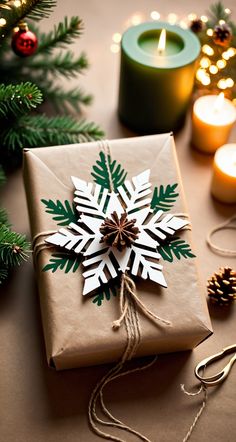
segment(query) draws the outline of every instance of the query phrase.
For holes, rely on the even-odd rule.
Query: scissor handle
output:
[[[203,360],[196,366],[195,370],[195,374],[198,379],[206,386],[214,386],[224,381],[224,380],[228,375],[233,365],[236,360],[236,344],[234,344],[223,349],[222,351]],[[233,352],[235,353],[224,368],[219,372],[212,376],[208,377],[204,377],[200,375],[200,372],[205,369],[208,365],[212,364],[216,360],[220,359],[226,355],[231,353]]]

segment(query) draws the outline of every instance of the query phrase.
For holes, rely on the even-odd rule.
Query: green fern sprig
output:
[[[158,251],[164,260],[169,262],[173,262],[175,256],[179,261],[182,257],[186,259],[189,258],[194,258],[196,257],[193,253],[191,249],[189,244],[188,244],[183,240],[178,237],[175,237],[166,243],[161,244],[158,248]]]
[[[53,200],[49,200],[41,199],[41,201],[46,207],[46,212],[52,215],[55,215],[51,218],[56,221],[59,226],[64,226],[68,225],[73,222],[76,223],[78,218],[78,216],[75,211],[73,206],[71,205],[70,204],[68,200],[64,200],[64,206],[62,202],[58,200],[55,203]]]
[[[74,273],[77,271],[82,260],[82,255],[79,255],[62,253],[60,254],[52,254],[52,256],[50,259],[48,264],[46,264],[42,270],[45,272],[47,271],[51,271],[53,273],[57,271],[58,269],[63,270],[67,273],[71,271]]]
[[[159,188],[155,186],[151,203],[151,210],[152,208],[155,214],[158,210],[162,210],[165,212],[169,211],[173,206],[179,194],[175,191],[178,185],[177,183],[176,183],[172,185],[168,184],[165,188],[162,184]]]
[[[123,184],[126,178],[127,174],[120,164],[117,164],[116,160],[111,159],[110,155],[106,156],[103,151],[99,153],[100,158],[92,168],[93,170],[91,174],[93,177],[95,182],[103,187],[110,189],[110,173],[112,179],[114,190]]]
[[[101,306],[102,304],[105,300],[109,301],[111,298],[111,296],[117,296],[117,291],[116,293],[115,287],[110,287],[106,286],[105,289],[94,297],[92,302],[98,306]]]

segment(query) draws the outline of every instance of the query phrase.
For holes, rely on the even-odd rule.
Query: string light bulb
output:
[[[204,46],[203,44],[202,51],[203,53],[209,56],[213,56],[214,55],[214,51],[212,47],[206,44]]]
[[[224,69],[226,67],[226,63],[227,64],[225,60],[221,59],[219,59],[216,63],[216,64],[219,70],[220,69]]]
[[[0,27],[2,27],[6,25],[6,20],[4,18],[0,18]]]
[[[213,29],[209,28],[208,28],[206,32],[207,35],[211,37],[212,37],[214,32]]]
[[[203,68],[208,68],[211,64],[211,62],[209,58],[207,57],[203,57],[200,61],[200,66]]]
[[[211,65],[209,68],[209,72],[214,75],[218,73],[218,67],[215,65]]]

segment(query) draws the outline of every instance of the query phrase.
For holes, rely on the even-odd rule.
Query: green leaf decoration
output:
[[[65,254],[52,254],[52,256],[47,265],[42,269],[44,272],[48,271],[52,271],[52,273],[55,273],[58,269],[60,270],[64,270],[65,273],[69,273],[71,270],[74,274],[77,271],[82,260],[82,256],[81,255],[69,254],[63,253]]]
[[[111,175],[113,186],[116,192],[117,188],[123,184],[126,178],[127,174],[120,164],[117,164],[116,160],[111,159],[110,155],[106,156],[103,151],[99,153],[100,159],[96,161],[96,165],[93,166],[93,171],[91,174],[93,177],[95,182],[105,188],[110,189],[110,175]]]
[[[41,201],[46,207],[46,212],[53,215],[55,215],[51,218],[56,221],[59,226],[66,226],[70,224],[72,222],[76,223],[78,218],[78,217],[72,204],[71,206],[68,200],[64,200],[64,206],[61,201],[57,200],[56,201],[50,200],[41,199]]]
[[[190,246],[183,240],[178,237],[174,237],[167,243],[163,243],[160,247],[159,245],[158,250],[164,260],[169,262],[173,262],[175,256],[179,261],[182,258],[193,258],[197,257],[192,253]]]
[[[106,287],[103,292],[100,293],[94,297],[92,302],[98,306],[101,306],[104,300],[110,301],[112,295],[113,296],[115,297],[117,295],[116,291],[114,287]]]
[[[151,209],[153,209],[155,214],[158,210],[162,210],[165,212],[169,211],[173,206],[176,200],[179,195],[180,194],[175,191],[176,187],[177,189],[178,183],[176,183],[172,185],[168,184],[165,188],[162,184],[160,187],[155,187],[154,190],[152,199],[151,204]]]

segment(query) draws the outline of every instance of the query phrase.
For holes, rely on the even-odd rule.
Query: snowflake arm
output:
[[[101,283],[105,284],[108,283],[109,279],[114,278],[118,276],[118,271],[111,260],[110,255],[110,249],[108,249],[103,253],[98,255],[91,258],[87,259],[83,262],[84,267],[92,266],[92,269],[86,270],[83,274],[85,281],[83,291],[83,295],[86,295],[93,291],[99,287],[100,287]],[[106,270],[108,270],[110,277],[107,274]]]
[[[124,185],[118,187],[118,191],[122,199],[126,206],[126,212],[129,213],[142,208],[151,203],[151,198],[144,198],[151,193],[151,183],[149,182],[150,170],[147,170],[136,176],[132,178],[132,185],[130,181],[125,181]]]
[[[75,196],[74,201],[76,205],[76,210],[80,213],[97,216],[101,218],[105,218],[104,212],[104,208],[108,194],[108,189],[102,187],[98,184],[88,183],[85,181],[75,177],[71,177],[73,183],[75,187]]]
[[[157,263],[160,257],[160,255],[157,251],[144,249],[134,246],[132,246],[132,250],[134,253],[134,258],[131,265],[131,272],[134,276],[139,274],[144,279],[148,278],[153,281],[164,287],[167,287],[167,284],[165,280],[164,276],[162,272],[163,266]]]
[[[74,223],[69,224],[70,230],[62,228],[56,233],[52,235],[45,239],[47,243],[58,246],[64,248],[68,250],[73,250],[77,254],[82,253],[89,241],[95,237],[95,234],[88,233],[85,229],[78,225]]]

